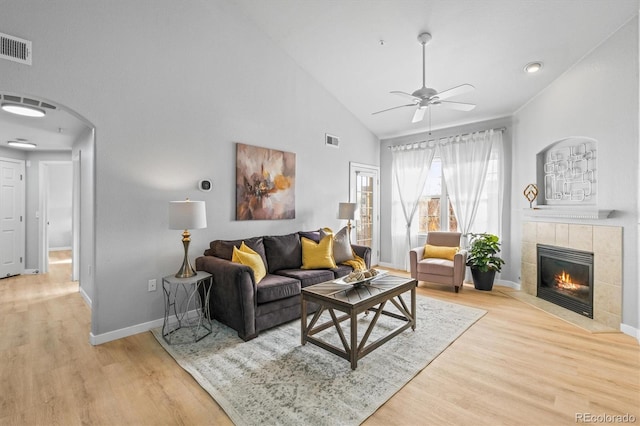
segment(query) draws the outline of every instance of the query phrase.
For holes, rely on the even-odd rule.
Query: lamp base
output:
[[[190,242],[190,233],[186,229],[181,236],[183,236],[182,240],[184,249],[184,257],[182,265],[179,270],[174,277],[181,278],[189,278],[197,275],[197,273],[192,266],[189,261],[188,254],[188,250]]]
[[[185,258],[182,265],[180,269],[175,275],[175,277],[180,278],[188,278],[197,275],[197,273],[192,266],[189,261],[186,257]]]

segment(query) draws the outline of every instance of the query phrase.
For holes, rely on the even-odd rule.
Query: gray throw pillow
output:
[[[349,242],[349,236],[347,232],[347,227],[344,227],[333,236],[333,254],[335,263],[339,264],[345,261],[354,259],[352,248]],[[327,235],[325,231],[321,229],[320,234],[321,238]]]

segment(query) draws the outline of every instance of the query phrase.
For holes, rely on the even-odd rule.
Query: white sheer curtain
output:
[[[392,190],[392,261],[395,267],[409,269],[409,252],[412,247],[412,241],[411,224],[419,203],[426,181],[431,163],[436,149],[434,145],[426,142],[421,143],[392,147],[392,173],[393,177]]]
[[[464,136],[460,135],[441,140],[439,147],[443,165],[443,173],[449,196],[457,219],[460,232],[464,235],[469,233],[473,225],[480,201],[487,173],[490,158],[493,144],[502,148],[502,131],[489,130],[484,132],[479,132]],[[467,244],[467,239],[463,237],[463,246]],[[501,211],[496,211],[495,214],[501,215]]]

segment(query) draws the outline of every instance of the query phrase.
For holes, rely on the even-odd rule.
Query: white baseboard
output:
[[[620,331],[626,334],[635,338],[640,342],[640,329],[633,327],[623,323],[621,323],[620,326]]]
[[[39,269],[26,269],[22,272],[25,274],[40,274]]]
[[[92,301],[91,299],[82,287],[79,287],[79,291],[82,297],[89,307],[90,309],[92,306]]]
[[[390,263],[383,262],[379,262],[377,266],[394,269],[400,270],[404,270],[404,268],[400,267],[397,266]],[[405,271],[408,272],[410,271]]]
[[[520,283],[512,282],[514,281],[504,280],[496,280],[495,282],[496,284],[512,288],[516,290],[521,290],[521,286]]]
[[[91,331],[89,341],[93,346],[98,345],[148,331],[154,328],[162,327],[164,323],[164,318],[160,318],[155,320],[120,329],[105,333],[94,335]],[[188,317],[192,317],[198,315],[197,310],[191,310],[185,315]],[[169,321],[170,326],[178,322],[175,316],[170,316]]]
[[[72,247],[70,246],[65,246],[63,247],[50,247],[48,251],[50,252],[59,251],[67,251],[72,250]]]
[[[89,340],[92,345],[98,345],[148,331],[152,329],[163,325],[163,318],[120,329],[96,335],[90,332],[90,338]]]

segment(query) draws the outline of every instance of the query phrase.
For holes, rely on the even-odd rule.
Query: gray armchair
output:
[[[467,253],[466,250],[461,250],[456,253],[453,260],[438,258],[424,258],[424,246],[410,250],[410,269],[411,277],[419,281],[423,281],[427,282],[453,286],[457,294],[462,285],[465,275]],[[427,237],[426,244],[445,247],[460,247],[461,232],[428,232]]]

